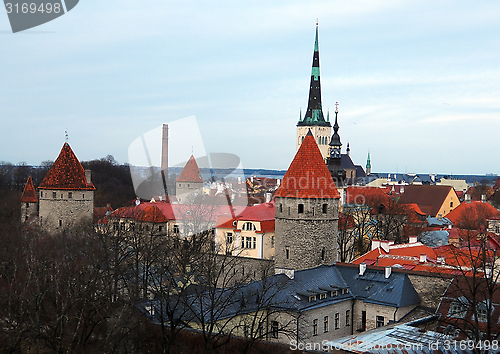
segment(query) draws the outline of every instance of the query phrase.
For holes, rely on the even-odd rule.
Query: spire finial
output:
[[[317,17],[316,26],[318,26],[319,20]]]
[[[67,128],[65,130],[65,142],[68,143],[68,139],[69,140]]]
[[[335,106],[336,106],[335,113],[338,113],[338,107],[339,103],[340,102],[336,101]]]
[[[327,116],[327,122],[329,122],[329,109],[328,107]]]

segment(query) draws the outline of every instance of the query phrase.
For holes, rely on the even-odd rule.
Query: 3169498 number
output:
[[[52,3],[48,2],[46,3],[42,3],[38,5],[34,3],[5,3],[7,13],[17,13],[15,14],[21,13],[25,14],[30,13],[55,13],[57,14],[61,12],[61,3]]]

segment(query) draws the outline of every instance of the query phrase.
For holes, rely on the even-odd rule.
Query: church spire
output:
[[[316,23],[316,31],[312,65],[310,86],[308,107],[303,120],[296,125],[308,125],[331,126],[330,122],[325,121],[324,115],[322,110],[321,95],[319,61],[318,27],[318,23]]]
[[[366,173],[367,175],[371,174],[371,166],[370,151],[368,151],[367,161],[366,166]]]

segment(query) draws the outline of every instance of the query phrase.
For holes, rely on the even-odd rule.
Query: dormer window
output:
[[[68,192],[68,199],[72,199],[73,194],[71,193],[73,192]]]
[[[313,302],[316,301],[316,295],[312,295],[310,296],[309,296],[308,300],[309,302]]]
[[[246,224],[245,222],[242,228],[242,230],[251,231],[255,231],[256,229],[255,225],[254,224],[250,222],[246,222]]]
[[[335,297],[338,296],[338,291],[336,290],[332,291],[331,292],[331,297]]]
[[[320,295],[319,293],[319,298],[320,300],[325,299],[326,299],[327,295],[326,293],[321,293]]]

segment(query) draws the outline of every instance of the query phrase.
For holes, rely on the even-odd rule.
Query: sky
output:
[[[55,159],[64,143],[67,129],[69,143],[80,160],[98,159],[112,154],[119,163],[128,162],[128,148],[140,136],[167,123],[195,115],[206,153],[229,153],[239,156],[243,168],[287,169],[295,155],[296,129],[300,110],[306,111],[313,51],[316,19],[319,23],[320,65],[323,108],[333,113],[338,100],[340,133],[344,151],[349,141],[353,161],[364,166],[370,150],[373,172],[468,174],[499,174],[500,124],[500,2],[442,1],[250,1],[80,0],[79,4],[65,15],[38,27],[13,34],[6,13],[0,14],[0,161],[38,165],[43,161]]]

